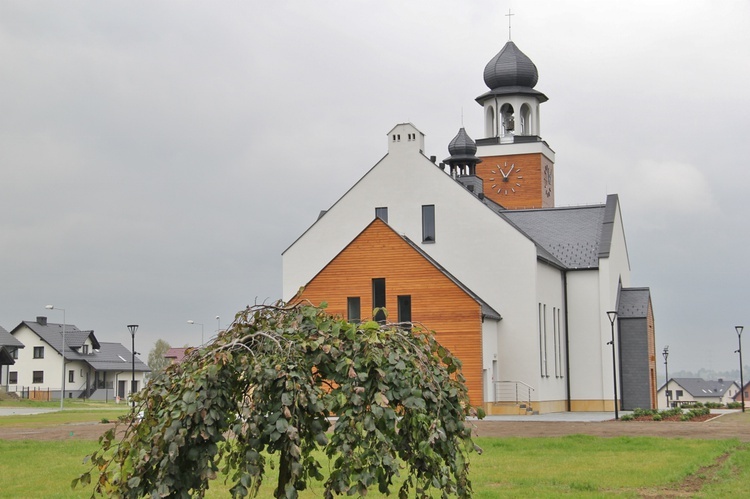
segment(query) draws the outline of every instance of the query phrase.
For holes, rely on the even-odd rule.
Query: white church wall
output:
[[[538,322],[536,334],[538,375],[539,380],[538,395],[538,401],[561,401],[566,399],[565,344],[565,331],[564,296],[562,272],[558,269],[539,261],[537,267],[537,312]]]
[[[568,294],[568,330],[570,363],[571,399],[575,401],[604,400],[604,383],[602,377],[604,366],[602,357],[604,350],[603,339],[601,333],[599,285],[598,270],[589,270],[568,272],[567,276]],[[611,361],[607,365],[611,368]]]

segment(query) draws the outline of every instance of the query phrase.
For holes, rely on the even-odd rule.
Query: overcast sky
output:
[[[135,344],[144,359],[158,337],[175,346],[200,343],[202,322],[206,340],[247,304],[281,298],[281,253],[387,151],[386,133],[397,123],[411,121],[426,135],[426,156],[448,157],[447,144],[463,124],[474,139],[483,137],[481,109],[474,99],[486,91],[482,78],[484,66],[508,41],[508,8],[513,9],[512,40],[539,68],[538,89],[550,98],[541,108],[541,134],[556,153],[556,199],[558,206],[603,203],[608,192],[620,194],[634,285],[651,287],[656,320],[657,350],[670,345],[670,369],[737,368],[735,324],[748,326],[747,351],[750,359],[750,235],[749,225],[750,3],[744,0],[603,2],[599,1],[423,1],[125,2],[34,2],[5,0],[0,7],[0,323],[6,330],[41,315],[62,323],[62,312],[43,309],[48,303],[66,309],[66,322],[95,331],[98,340],[131,343],[126,324],[140,324]]]

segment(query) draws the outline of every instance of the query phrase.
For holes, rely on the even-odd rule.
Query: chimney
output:
[[[42,326],[46,326],[47,324],[47,317],[43,316],[38,316],[37,319],[37,323]]]

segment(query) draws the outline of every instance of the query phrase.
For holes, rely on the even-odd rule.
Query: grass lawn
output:
[[[476,498],[519,497],[597,497],[613,495],[624,497],[639,497],[643,492],[658,496],[659,491],[678,487],[690,476],[703,475],[705,482],[701,491],[686,491],[690,497],[709,497],[743,495],[743,485],[750,477],[750,449],[736,441],[669,439],[638,437],[601,438],[577,435],[557,438],[481,438],[476,440],[485,452],[481,455],[472,455],[471,475]],[[43,497],[48,498],[87,497],[91,490],[70,490],[69,485],[72,479],[88,468],[82,464],[82,457],[98,448],[95,441],[0,441],[0,476],[5,477],[0,492],[0,497]],[[228,497],[227,487],[218,479],[211,487],[208,497]],[[272,487],[277,475],[269,473],[260,497],[272,497]],[[300,497],[322,497],[322,486],[314,483],[312,490],[303,493]],[[722,454],[730,456],[714,471],[698,471],[715,463]],[[376,493],[370,493],[367,497],[383,497]]]

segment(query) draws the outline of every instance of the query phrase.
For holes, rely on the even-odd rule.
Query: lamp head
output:
[[[47,305],[46,304],[45,309],[51,310],[54,309],[54,306],[52,305]]]
[[[130,332],[131,336],[135,337],[134,336],[139,326],[137,325],[129,325],[127,326]]]
[[[665,346],[663,350],[663,356],[665,360],[666,362],[669,354],[668,350],[670,346]]]
[[[742,333],[743,332],[744,326],[739,325],[734,327],[739,337]]]
[[[617,316],[617,311],[609,311],[607,312],[606,312],[610,322],[612,323],[610,324],[614,324],[615,320]]]
[[[196,323],[192,320],[188,320],[187,323],[190,324],[194,324]]]

